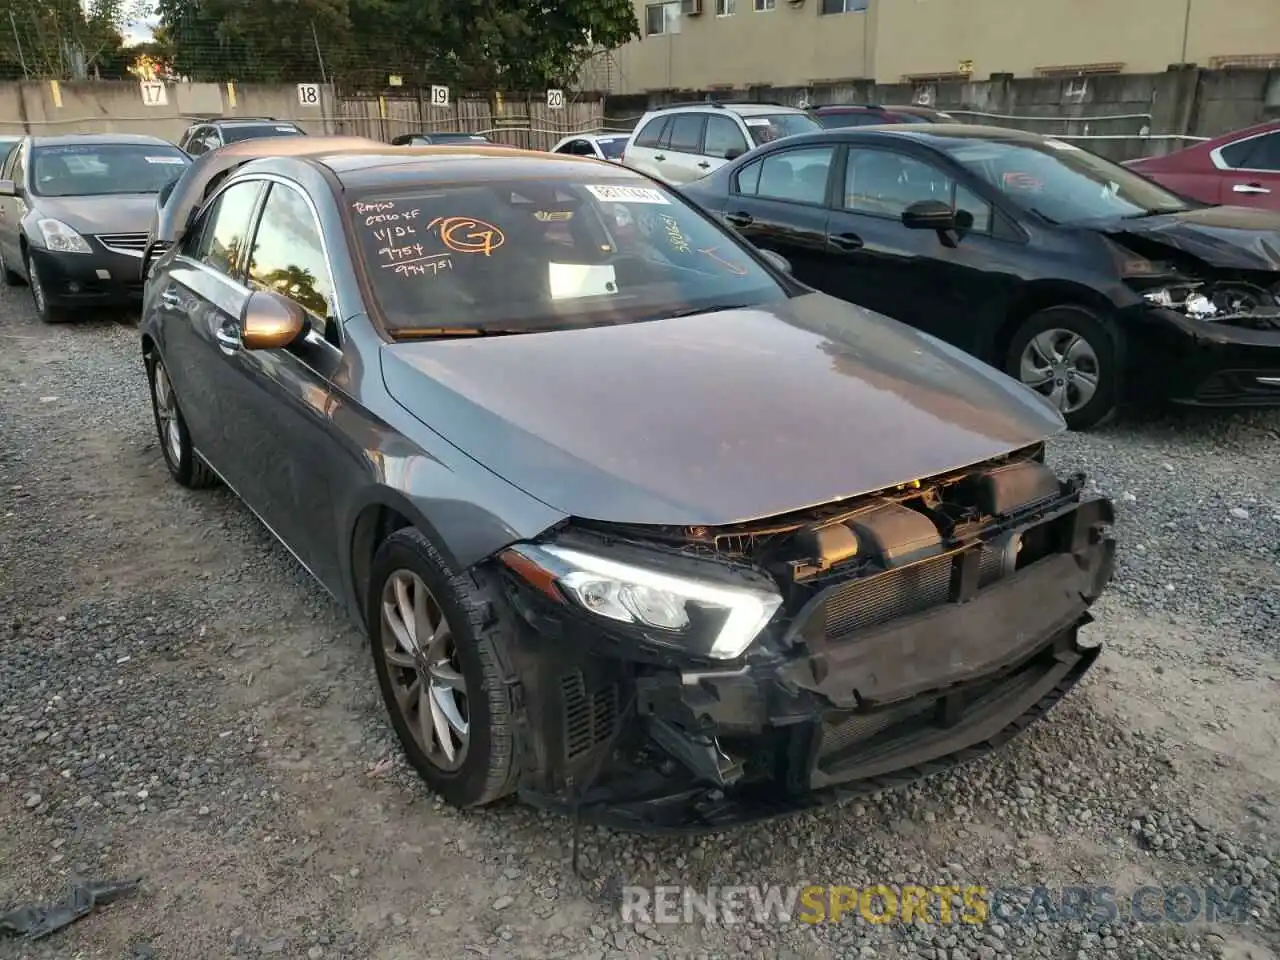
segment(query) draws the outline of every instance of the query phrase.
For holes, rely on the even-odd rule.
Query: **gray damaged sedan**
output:
[[[147,283],[141,344],[164,458],[177,482],[193,488],[224,481],[367,632],[385,704],[408,759],[437,793],[460,807],[517,795],[531,803],[634,829],[702,830],[772,816],[932,773],[996,747],[1045,714],[1093,665],[1099,650],[1077,635],[1113,570],[1112,505],[1044,465],[1045,441],[1064,429],[1060,416],[1032,391],[928,335],[795,283],[781,258],[762,254],[662,185],[612,163],[469,144],[465,146],[355,150],[255,160],[233,171],[159,261]]]

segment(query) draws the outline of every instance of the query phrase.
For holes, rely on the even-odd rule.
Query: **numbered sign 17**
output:
[[[320,103],[320,85],[313,83],[299,83],[297,86],[298,103],[303,106],[318,106]]]
[[[141,97],[145,106],[167,106],[167,93],[165,84],[161,81],[142,81],[140,85]]]
[[[431,85],[430,90],[430,101],[432,106],[443,107],[449,106],[449,90],[448,86],[442,85]]]
[[[564,95],[564,91],[560,89],[548,89],[546,96],[546,104],[549,109],[563,109],[565,100]]]

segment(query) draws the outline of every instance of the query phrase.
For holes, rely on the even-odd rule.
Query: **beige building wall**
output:
[[[872,51],[868,12],[817,16],[818,0],[805,0],[804,6],[793,7],[785,0],[777,0],[773,10],[755,11],[754,0],[737,0],[733,15],[716,16],[716,0],[704,0],[703,14],[678,17],[678,33],[644,37],[615,52],[617,71],[616,93],[635,93],[653,89],[729,87],[802,85],[813,80],[866,76]],[[642,33],[646,24],[645,0],[638,0],[636,10]]]
[[[915,76],[956,74],[967,68],[975,79],[985,79],[994,72],[1030,77],[1047,68],[1119,63],[1125,73],[1161,72],[1172,63],[1187,61],[1216,67],[1218,58],[1280,59],[1280,0],[870,0],[867,12],[820,15],[821,0],[776,0],[776,10],[756,12],[753,0],[737,0],[737,12],[724,18],[714,15],[716,0],[704,0],[705,13],[677,18],[678,33],[641,38],[615,53],[620,94],[662,89],[760,85],[795,86],[816,81],[873,77],[884,84]],[[646,21],[646,0],[637,0],[636,11],[643,32]]]

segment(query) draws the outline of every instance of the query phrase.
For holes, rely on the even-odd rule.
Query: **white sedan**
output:
[[[629,137],[625,132],[616,134],[581,134],[564,137],[550,152],[582,156],[620,162]]]

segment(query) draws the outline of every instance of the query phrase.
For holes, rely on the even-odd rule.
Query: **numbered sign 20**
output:
[[[563,109],[565,101],[564,95],[564,91],[560,89],[548,89],[546,95],[546,104],[549,109]]]
[[[430,102],[432,106],[441,107],[448,107],[450,102],[449,97],[449,90],[448,86],[442,85],[431,85],[430,90]]]
[[[165,84],[161,81],[141,81],[140,86],[141,95],[144,105],[150,107],[167,105],[167,93]]]
[[[312,83],[299,83],[297,86],[298,103],[303,106],[318,106],[320,103],[320,85]]]

